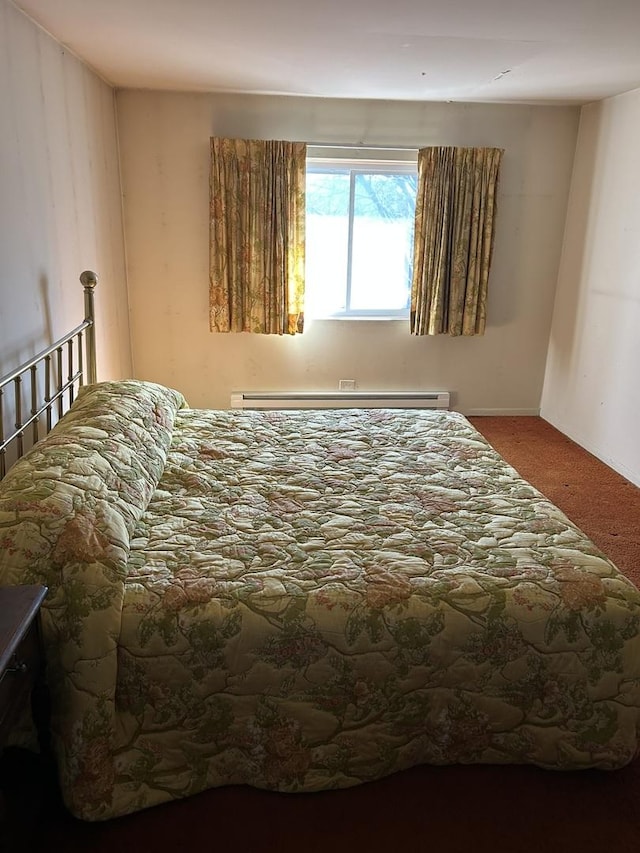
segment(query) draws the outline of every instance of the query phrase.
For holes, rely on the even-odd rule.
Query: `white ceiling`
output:
[[[19,7],[114,86],[187,91],[214,91],[377,99],[581,103],[640,87],[640,0],[319,0],[51,0],[13,0]]]

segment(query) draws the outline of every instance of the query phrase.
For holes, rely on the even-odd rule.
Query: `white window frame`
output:
[[[369,174],[373,173],[393,175],[398,174],[413,174],[417,176],[417,149],[386,149],[338,148],[335,153],[330,149],[308,146],[306,166],[307,172],[318,173],[328,173],[350,169],[349,228],[347,258],[346,300],[347,308],[343,311],[320,315],[312,315],[311,320],[395,320],[408,318],[410,312],[410,308],[396,309],[349,309],[351,285],[351,269],[353,226],[353,213],[355,193],[355,175],[359,173]]]

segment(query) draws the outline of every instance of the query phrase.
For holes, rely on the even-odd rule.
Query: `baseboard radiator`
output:
[[[338,408],[406,408],[429,409],[449,409],[450,395],[448,391],[430,392],[324,392],[310,393],[302,392],[278,393],[234,392],[231,396],[231,408],[252,409],[315,409]]]

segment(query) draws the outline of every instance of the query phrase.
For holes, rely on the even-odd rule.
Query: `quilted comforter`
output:
[[[507,464],[461,414],[451,412],[382,410],[267,412],[190,410],[178,392],[148,383],[129,381],[87,387],[53,431],[13,468],[0,485],[0,584],[43,582],[49,587],[42,624],[52,705],[52,728],[64,799],[74,815],[92,820],[109,818],[215,786],[240,783],[292,792],[352,786],[421,763],[529,763],[559,769],[622,767],[636,756],[640,721],[640,593],[566,517]]]

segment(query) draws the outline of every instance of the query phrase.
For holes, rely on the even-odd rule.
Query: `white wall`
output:
[[[337,390],[338,378],[356,379],[359,390],[447,389],[454,392],[453,405],[463,411],[538,413],[579,113],[578,108],[334,100],[249,96],[165,93],[126,90],[117,94],[135,376],[179,387],[194,406],[228,407],[231,390]],[[476,338],[412,337],[403,322],[315,321],[297,338],[240,334],[215,334],[208,331],[208,201],[209,137],[213,135],[379,145],[417,146],[434,144],[499,146],[506,149],[502,169],[496,239],[485,337]]]
[[[0,1],[0,376],[81,322],[84,316],[83,295],[78,276],[86,268],[97,270],[100,280],[96,295],[98,313],[97,340],[100,378],[131,376],[131,362],[114,91],[9,2]]]
[[[640,486],[640,160],[638,144],[640,136],[640,89],[632,92],[582,107],[575,163],[542,400],[542,417],[635,483]]]

